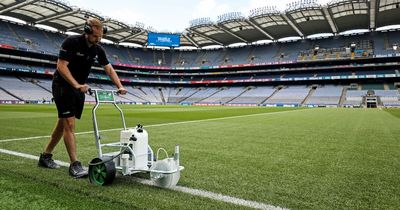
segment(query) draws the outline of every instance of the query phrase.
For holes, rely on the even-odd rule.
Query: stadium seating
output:
[[[384,106],[400,106],[400,92],[397,90],[374,90],[375,95],[380,97],[380,100]]]
[[[260,104],[273,94],[276,90],[271,86],[259,86],[257,87],[249,87],[247,91],[244,92],[239,96],[230,101],[229,104]]]
[[[367,91],[365,90],[348,90],[346,94],[346,98],[344,104],[342,105],[347,106],[361,106],[362,102],[362,97],[366,95],[367,93]]]
[[[311,89],[305,86],[297,86],[293,85],[295,86],[291,86],[284,88],[283,88],[276,93],[267,100],[266,100],[264,104],[282,104],[297,105],[301,105],[302,101],[305,99],[308,94],[310,90]]]
[[[334,105],[338,106],[339,105],[339,101],[342,94],[343,88],[342,86],[325,85],[317,88],[316,89],[313,95],[309,98],[305,104],[308,105],[324,105],[322,106],[330,105]]]
[[[210,88],[201,88],[196,92],[192,95],[182,101],[182,103],[190,103],[190,104],[194,103],[198,103],[203,100],[220,91],[218,88],[208,87]]]
[[[52,99],[52,95],[48,90],[44,89],[34,83],[36,83],[36,80],[32,79],[28,79],[24,80],[20,78],[4,76],[3,76],[1,77],[0,78],[0,87],[4,90],[6,90],[13,95],[13,96],[25,101],[51,101]]]
[[[108,53],[109,60],[114,64],[130,64],[154,66],[165,66],[188,67],[223,65],[285,61],[295,61],[347,58],[353,56],[346,50],[352,43],[356,44],[356,50],[354,57],[360,57],[371,56],[373,53],[381,55],[394,53],[392,46],[396,43],[400,43],[400,31],[392,31],[388,32],[373,32],[360,35],[351,35],[331,37],[311,40],[302,40],[293,42],[281,43],[272,43],[264,45],[198,51],[198,50],[177,51],[135,48],[131,48],[109,44],[102,44]],[[0,44],[7,44],[23,50],[35,51],[49,54],[56,55],[63,40],[65,35],[46,31],[31,27],[0,21]],[[315,55],[314,50],[318,45],[319,49]]]
[[[236,97],[244,91],[243,87],[234,87],[226,88],[228,87],[224,87],[219,90],[219,91],[212,95],[200,101],[199,102],[199,103],[216,104],[224,104],[232,99]]]
[[[388,32],[373,32],[362,34],[313,39],[307,39],[284,43],[278,42],[253,46],[249,45],[240,47],[202,50],[170,50],[146,48],[132,48],[109,44],[102,44],[107,52],[108,58],[115,68],[120,69],[120,65],[129,64],[149,66],[184,67],[207,67],[212,66],[272,62],[277,62],[315,60],[367,57],[375,55],[384,56],[400,52],[393,50],[393,45],[400,43],[400,31],[390,31]],[[122,74],[121,77],[142,84],[147,81],[164,84],[159,87],[151,86],[127,86],[130,94],[115,97],[119,103],[153,103],[157,104],[184,103],[231,104],[282,104],[303,105],[339,105],[344,86],[340,85],[319,85],[315,90],[307,86],[289,85],[281,89],[273,86],[254,86],[248,87],[244,85],[237,87],[168,87],[164,85],[169,82],[199,82],[221,80],[273,79],[279,80],[331,76],[364,76],[370,79],[369,75],[398,75],[398,70],[389,68],[381,70],[341,70],[302,72],[277,72],[278,68],[269,73],[232,75],[206,75],[157,76],[140,72],[142,70],[134,69],[130,70],[140,74]],[[52,55],[57,55],[61,44],[67,35],[47,31],[30,26],[8,22],[0,21],[0,44],[11,46],[21,51],[30,51]],[[1,91],[1,99],[31,101],[51,100],[51,81],[44,79],[28,79],[5,76],[1,76],[1,87],[6,88]],[[383,105],[398,105],[398,92],[392,83],[386,84],[360,84],[359,90],[351,90],[345,91],[344,105],[357,106],[363,103],[362,99],[367,90],[375,90]],[[10,61],[0,60],[0,67],[8,71],[21,70],[21,72],[54,72],[56,68],[30,64],[14,63]],[[109,89],[114,87],[108,84],[90,83],[94,87]],[[98,72],[93,72],[89,75],[93,78],[98,78],[102,75]],[[349,52],[350,44],[357,44],[353,53]],[[93,96],[86,96],[86,102],[94,102]],[[31,93],[20,91],[28,88]],[[317,53],[314,47],[318,47]]]

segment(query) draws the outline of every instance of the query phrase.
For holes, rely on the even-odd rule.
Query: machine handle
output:
[[[110,90],[96,89],[89,88],[88,91],[89,95],[93,95],[94,94],[94,90],[100,90],[113,92],[114,94],[119,95],[120,93],[120,91],[118,90]]]

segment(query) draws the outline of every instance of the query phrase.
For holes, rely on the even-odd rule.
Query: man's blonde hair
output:
[[[103,24],[99,19],[95,18],[91,18],[87,19],[87,24],[91,26],[92,28],[92,29],[103,30]]]

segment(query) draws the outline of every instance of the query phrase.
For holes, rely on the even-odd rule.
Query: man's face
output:
[[[99,30],[95,28],[93,28],[93,32],[92,34],[88,34],[87,37],[87,41],[88,39],[89,44],[94,45],[95,45],[100,42],[101,39],[103,35],[103,31],[101,30]]]

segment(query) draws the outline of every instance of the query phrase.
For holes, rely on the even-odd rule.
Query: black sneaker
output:
[[[69,175],[76,178],[83,178],[87,176],[88,175],[88,171],[84,169],[79,161],[74,161],[76,162],[71,163],[69,169]]]
[[[52,154],[49,154],[41,153],[40,156],[38,163],[38,166],[41,167],[53,169],[61,168],[60,167],[57,163],[56,164],[52,158]]]

